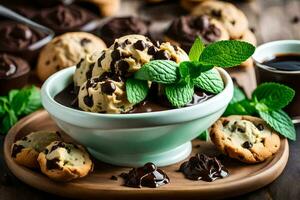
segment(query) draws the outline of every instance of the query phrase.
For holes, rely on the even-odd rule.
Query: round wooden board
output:
[[[90,175],[84,178],[67,183],[58,183],[51,180],[39,172],[31,170],[16,164],[12,159],[10,155],[10,149],[13,142],[18,139],[33,131],[42,130],[60,130],[45,110],[36,112],[21,120],[11,129],[6,137],[4,145],[4,154],[6,162],[13,174],[26,183],[41,190],[62,196],[89,199],[93,198],[110,199],[144,199],[145,197],[159,199],[217,199],[239,195],[258,189],[274,181],[282,172],[287,162],[289,153],[288,143],[286,139],[281,139],[281,146],[279,152],[273,157],[262,163],[253,165],[248,165],[226,158],[222,159],[223,163],[229,170],[230,176],[213,182],[193,181],[184,178],[183,174],[177,171],[181,163],[163,168],[170,178],[171,183],[156,189],[148,188],[131,188],[123,186],[123,180],[119,176],[122,172],[128,172],[129,168],[122,168],[95,161],[95,169]],[[211,143],[195,140],[193,142],[193,155],[197,152],[202,152],[211,155],[220,155]],[[118,181],[110,179],[112,175],[118,176]],[[71,140],[64,133],[65,140]]]

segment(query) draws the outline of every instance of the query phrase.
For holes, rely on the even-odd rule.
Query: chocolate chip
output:
[[[90,96],[88,95],[84,97],[83,100],[85,104],[89,107],[92,107],[94,104],[93,100],[93,96]]]
[[[231,22],[232,25],[235,25],[236,23],[235,19],[234,21],[233,19]]]
[[[15,144],[14,143],[12,150],[12,154],[10,155],[14,158],[16,158],[16,155],[22,151],[22,149],[26,148],[25,147],[21,145]]]
[[[128,62],[127,62],[123,60],[122,60],[117,63],[117,67],[119,71],[119,72],[121,75],[125,75],[127,72],[130,66],[129,66]]]
[[[229,124],[229,120],[224,120],[222,123],[223,126],[227,126]]]
[[[292,25],[293,24],[295,24],[299,23],[300,19],[298,16],[294,16],[291,20]]]
[[[119,47],[120,47],[119,43],[115,42],[114,45],[114,50],[115,50]]]
[[[248,149],[252,148],[253,144],[251,142],[247,141],[243,143],[242,146],[244,148]]]
[[[263,124],[259,124],[256,126],[258,130],[263,131],[264,129],[264,125]]]
[[[112,175],[110,178],[112,180],[118,180],[117,176]]]
[[[98,67],[102,67],[101,63],[102,61],[105,57],[105,53],[103,52],[99,59],[97,61]]]
[[[150,46],[148,49],[147,53],[150,55],[155,55],[155,54],[157,51],[156,47],[154,46]]]
[[[48,59],[45,64],[48,65],[50,64],[50,61]]]
[[[45,154],[48,154],[49,152],[50,151],[46,148],[44,151]]]
[[[212,16],[217,18],[221,18],[222,16],[222,10],[212,10],[211,13]]]
[[[257,32],[255,31],[257,30],[253,27],[250,27],[250,31],[253,33]]]
[[[154,58],[154,59],[159,60],[169,60],[170,58],[169,54],[164,50],[159,50],[159,51],[155,53]]]
[[[81,63],[85,60],[84,59],[80,59],[80,60],[76,65],[77,70],[79,68],[80,68]]]
[[[134,48],[136,48],[138,50],[143,51],[146,47],[146,45],[144,41],[140,40],[138,40],[135,44],[134,42],[134,46],[133,44]]]
[[[113,50],[111,54],[112,60],[113,62],[114,60],[114,62],[120,59],[121,58],[121,54],[120,51],[116,50],[114,50],[114,52]]]
[[[83,40],[82,38],[80,42],[81,46],[85,46],[87,43],[91,43],[91,40],[86,38],[83,38]]]
[[[210,24],[209,17],[207,15],[203,15],[203,16],[196,17],[194,23],[194,25],[197,29],[204,30],[208,28]]]
[[[114,94],[113,93],[116,89],[116,87],[114,83],[110,81],[107,81],[101,84],[101,91],[106,94],[110,95]]]
[[[58,163],[60,160],[57,158],[55,158],[51,160],[47,160],[46,165],[46,166],[48,170],[57,169],[61,169],[61,168]]]
[[[131,42],[127,39],[123,42],[127,45],[131,44]]]
[[[237,127],[237,131],[242,132],[240,133],[245,133],[245,129],[239,127],[238,129]]]

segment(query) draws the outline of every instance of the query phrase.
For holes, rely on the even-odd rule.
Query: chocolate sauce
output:
[[[135,168],[134,168],[127,173],[122,173],[121,176],[125,181],[125,186],[132,187],[141,188],[142,186],[145,187],[156,188],[169,183],[170,181],[169,177],[162,170],[157,168],[153,163],[146,163],[143,167]]]
[[[167,99],[164,95],[158,95],[162,92],[159,91],[158,84],[154,83],[152,83],[152,85],[150,89],[148,97],[145,100],[138,104],[134,106],[132,110],[131,110],[126,114],[137,113],[152,112],[163,111],[167,110],[174,109]],[[54,98],[57,102],[68,107],[79,109],[78,106],[78,101],[76,101],[77,96],[73,90],[74,90],[74,84],[72,83],[56,95]],[[211,94],[206,93],[199,89],[195,88],[195,92],[193,96],[192,101],[186,105],[187,107],[195,105],[203,102],[213,97],[213,95]],[[92,103],[88,96],[86,96],[84,100],[87,105],[89,105],[86,103]],[[112,88],[105,88],[105,91],[110,92],[114,89],[112,85]]]
[[[228,171],[221,163],[216,157],[209,157],[204,154],[198,154],[197,152],[197,154],[189,159],[189,161],[184,162],[180,167],[180,171],[184,174],[186,178],[193,180],[201,180],[209,182],[215,181],[217,179],[226,177],[229,175]]]
[[[278,55],[277,55],[272,59],[263,62],[263,64],[268,66],[279,70],[290,71],[296,71],[300,70],[300,54],[280,54]]]

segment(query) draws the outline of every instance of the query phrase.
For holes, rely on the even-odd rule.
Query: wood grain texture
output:
[[[286,139],[281,139],[281,147],[276,155],[262,163],[253,165],[248,165],[225,157],[222,162],[229,171],[230,176],[210,183],[202,181],[192,181],[184,178],[183,174],[178,171],[181,163],[162,168],[168,175],[172,183],[155,189],[149,188],[132,188],[123,186],[123,179],[119,177],[117,181],[109,179],[113,175],[117,176],[124,172],[128,172],[130,168],[117,167],[97,161],[95,161],[94,171],[87,177],[66,183],[59,183],[52,181],[44,175],[37,171],[34,171],[19,165],[11,159],[11,147],[13,142],[23,137],[33,131],[42,130],[49,130],[60,131],[64,139],[68,141],[70,138],[61,131],[59,129],[46,111],[42,110],[34,113],[21,120],[11,129],[6,137],[4,145],[4,156],[9,169],[22,181],[34,187],[50,193],[58,194],[62,196],[77,198],[85,198],[120,199],[124,198],[137,199],[142,199],[146,196],[157,199],[164,199],[168,198],[173,199],[193,199],[197,197],[197,199],[217,199],[224,197],[229,197],[238,195],[252,191],[270,183],[279,176],[287,163],[288,155],[288,144]],[[213,156],[221,155],[212,143],[198,140],[193,140],[193,147],[194,145],[192,156],[196,153],[203,153]]]

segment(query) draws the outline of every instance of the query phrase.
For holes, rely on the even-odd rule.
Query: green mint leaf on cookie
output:
[[[214,69],[201,73],[201,75],[195,79],[193,81],[194,85],[199,88],[200,88],[205,91],[215,94],[217,94],[223,90],[224,88],[224,84],[222,78],[219,73],[217,69],[214,68]]]
[[[132,78],[128,78],[126,82],[126,92],[128,101],[133,104],[136,104],[144,100],[147,96],[149,90],[148,83],[147,81],[143,80],[139,80]]]
[[[256,88],[252,95],[252,98],[257,100],[259,103],[263,103],[265,105],[270,109],[275,110],[281,109],[288,105],[291,102],[295,95],[295,91],[292,89],[284,85],[276,83],[263,83]]]
[[[136,79],[153,81],[159,83],[166,84],[170,84],[176,82],[177,78],[177,72],[178,64],[173,61],[165,60],[154,60],[143,65],[142,68],[137,71],[134,76]]]
[[[191,102],[194,92],[194,88],[189,84],[172,84],[170,85],[166,85],[165,88],[165,93],[170,103],[175,107],[180,107],[184,106],[188,103]]]
[[[295,128],[290,118],[285,112],[281,110],[276,110],[278,111],[259,112],[259,116],[264,120],[275,130],[282,135],[290,139],[295,141],[296,139],[296,133]]]
[[[192,46],[189,52],[189,57],[191,61],[198,61],[200,56],[203,51],[205,47],[204,44],[200,38],[201,37],[197,37]]]
[[[239,65],[243,62],[247,60],[254,52],[255,51],[255,47],[249,43],[240,41],[232,40],[225,40],[223,41],[219,41],[211,44],[206,47],[203,51],[199,59],[201,61],[205,63],[220,67],[230,67]]]

